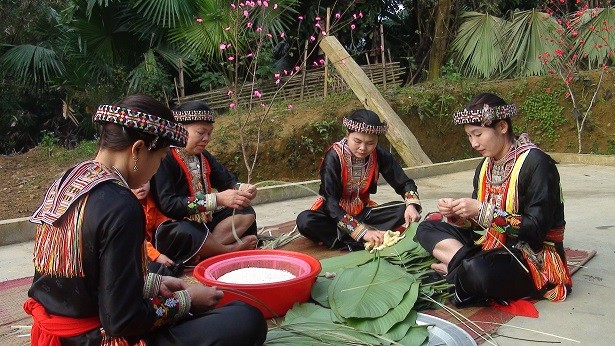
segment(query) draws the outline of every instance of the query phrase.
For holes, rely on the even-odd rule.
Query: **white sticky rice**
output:
[[[246,268],[242,268],[231,271],[217,278],[217,281],[221,282],[239,284],[260,284],[278,282],[290,280],[297,277],[288,271],[278,269],[254,267],[248,267]]]

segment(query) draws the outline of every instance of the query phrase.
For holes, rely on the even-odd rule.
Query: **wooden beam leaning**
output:
[[[386,121],[389,126],[387,137],[402,159],[408,167],[431,164],[432,162],[422,149],[416,138],[391,107],[365,73],[334,36],[326,36],[320,42],[320,46],[336,69],[341,76],[363,104],[365,108],[375,112]]]

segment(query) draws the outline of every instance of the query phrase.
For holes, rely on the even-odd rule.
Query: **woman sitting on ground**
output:
[[[213,155],[206,150],[212,134],[215,120],[213,111],[202,101],[193,101],[181,105],[173,111],[175,121],[181,123],[188,132],[188,140],[185,148],[173,146],[162,162],[152,181],[152,194],[161,212],[173,220],[191,220],[192,225],[186,222],[165,224],[157,232],[156,237],[158,249],[172,258],[190,258],[190,263],[194,264],[218,251],[227,252],[250,249],[254,249],[257,243],[256,232],[255,210],[249,205],[256,195],[256,188],[250,184],[241,184],[229,170],[217,161]],[[211,231],[211,246],[203,246]]]
[[[443,198],[438,201],[439,214],[431,215],[419,225],[415,239],[441,262],[432,266],[437,271],[446,276],[446,280],[455,285],[455,301],[457,305],[482,303],[489,299],[500,301],[515,300],[526,297],[543,297],[553,301],[563,301],[570,291],[572,283],[567,267],[563,245],[564,229],[564,209],[559,176],[554,160],[531,142],[527,134],[514,137],[511,117],[516,114],[516,106],[507,103],[495,94],[483,93],[474,97],[463,111],[453,114],[454,124],[463,125],[471,145],[484,158],[476,169],[472,198]],[[474,230],[487,232],[480,237]],[[447,223],[441,217],[447,217]]]
[[[378,247],[383,240],[385,231],[403,228],[411,223],[419,220],[421,207],[416,185],[412,179],[408,178],[391,153],[377,146],[379,137],[387,132],[387,125],[379,120],[378,116],[372,111],[361,109],[344,118],[343,123],[347,130],[346,137],[332,145],[326,153],[320,168],[321,183],[319,192],[320,196],[309,210],[301,212],[297,218],[297,227],[301,234],[315,242],[320,243],[332,248],[346,248],[350,250],[364,249],[363,242],[370,242]],[[375,208],[376,204],[369,197],[377,192],[377,182],[380,174],[403,199],[403,202],[390,202]]]
[[[147,273],[144,240],[145,217],[141,206],[131,190],[147,182],[158,168],[170,145],[184,146],[188,135],[179,124],[172,122],[172,113],[166,106],[146,95],[131,95],[113,105],[100,105],[93,120],[102,125],[98,152],[94,160],[83,162],[70,169],[48,189],[42,204],[30,219],[38,224],[35,240],[34,261],[35,275],[23,309],[33,317],[31,345],[133,345],[142,341],[148,345],[253,345],[264,343],[267,331],[266,322],[258,309],[238,301],[213,310],[223,296],[223,291],[200,284],[189,284],[178,278]]]

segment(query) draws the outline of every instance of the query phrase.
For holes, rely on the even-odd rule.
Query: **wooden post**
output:
[[[394,68],[391,68],[392,78],[392,83],[395,84],[397,83],[396,78],[396,72]],[[392,61],[390,49],[387,49],[388,60],[390,64],[393,64],[393,59]]]
[[[387,137],[407,166],[413,166],[431,164],[432,162],[420,146],[416,138],[390,106],[384,98],[357,63],[352,58],[337,39],[332,36],[327,36],[320,42],[320,46],[328,55],[337,71],[344,80],[367,109],[371,109],[387,122],[389,126]]]
[[[383,86],[383,87],[386,91],[387,85],[386,62],[385,53],[384,38],[383,25],[381,22],[380,27],[380,46],[382,65]]]
[[[179,92],[181,97],[185,97],[184,75],[183,72],[183,59],[180,58],[179,61]]]
[[[328,79],[329,75],[328,66],[328,57],[325,51],[325,55],[324,59],[325,63],[324,68],[324,97],[326,98],[328,94]],[[330,26],[331,7],[327,7],[327,14],[326,18],[325,31],[327,35],[329,34]]]
[[[369,77],[370,81],[374,81],[372,80],[374,79],[372,71],[371,66],[369,55],[366,51],[365,55],[368,69],[369,73]]]
[[[303,101],[304,97],[305,82],[307,69],[308,46],[309,41],[306,39],[304,47],[304,57],[302,67],[302,78],[300,96],[300,100]]]

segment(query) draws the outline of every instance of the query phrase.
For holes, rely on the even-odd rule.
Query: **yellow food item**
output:
[[[405,237],[405,234],[401,235],[399,231],[394,231],[388,230],[384,233],[383,242],[379,246],[375,247],[373,242],[369,241],[364,244],[366,250],[370,250],[370,253],[374,253],[375,251],[379,251],[387,247],[389,247],[395,244]]]

